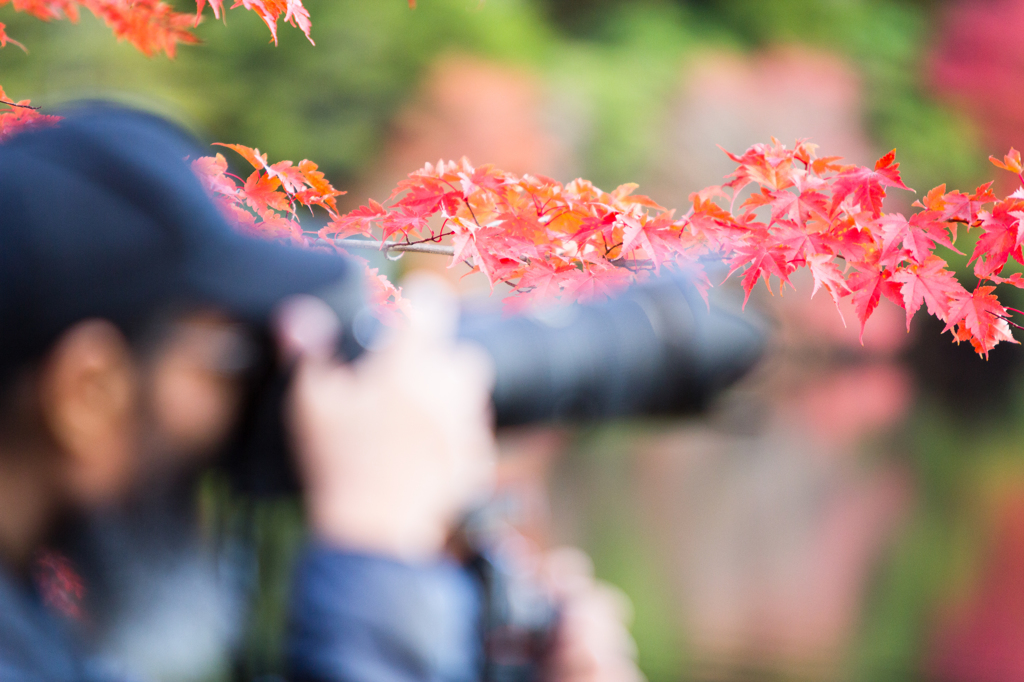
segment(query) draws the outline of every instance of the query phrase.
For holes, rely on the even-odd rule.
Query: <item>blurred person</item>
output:
[[[489,367],[479,351],[453,342],[444,309],[430,306],[384,348],[346,366],[333,359],[340,323],[332,309],[313,295],[348,285],[349,264],[335,255],[244,238],[230,230],[182,160],[196,152],[187,135],[154,116],[93,104],[67,116],[57,127],[25,133],[0,146],[0,681],[61,680],[195,679],[209,675],[218,645],[231,646],[242,611],[223,592],[218,567],[202,550],[189,515],[195,474],[227,447],[242,417],[254,326],[271,325],[277,353],[294,365],[284,416],[312,537],[296,569],[287,645],[289,674],[295,680],[479,680],[484,656],[478,625],[482,597],[473,577],[445,552],[453,526],[469,505],[486,497],[494,464],[488,411]],[[620,599],[594,581],[585,559],[570,551],[535,560],[538,574],[563,606],[559,627],[544,669],[551,680],[632,680],[638,678]],[[85,595],[61,557],[48,549],[84,546]]]

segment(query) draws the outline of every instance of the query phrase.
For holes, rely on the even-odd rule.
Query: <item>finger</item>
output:
[[[557,598],[564,599],[590,590],[594,583],[594,570],[592,562],[587,554],[576,548],[570,547],[562,547],[548,552],[545,558],[543,568],[543,577],[550,590],[554,593]]]
[[[277,309],[272,318],[272,326],[283,362],[290,364],[302,358],[318,360],[327,360],[334,356],[341,330],[341,323],[333,309],[320,299],[310,295],[298,295],[286,299]]]
[[[422,343],[447,342],[455,338],[458,324],[459,306],[456,295],[450,284],[435,274],[424,271],[417,271],[403,281],[403,297],[409,301],[409,323],[402,336]]]

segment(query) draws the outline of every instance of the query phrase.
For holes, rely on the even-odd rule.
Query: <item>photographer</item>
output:
[[[131,587],[96,567],[129,573],[128,542],[85,548],[106,555],[86,568],[86,610],[75,623],[54,614],[31,580],[35,560],[45,548],[86,545],[93,536],[81,529],[138,525],[143,543],[158,546],[148,566],[172,566],[198,543],[188,523],[146,526],[146,519],[187,507],[195,476],[236,438],[247,405],[255,330],[268,330],[281,363],[293,367],[283,415],[312,537],[296,571],[287,648],[291,676],[298,680],[478,680],[484,655],[479,630],[481,599],[478,583],[445,551],[453,526],[469,505],[486,497],[495,460],[489,414],[489,367],[482,353],[452,341],[451,314],[433,298],[420,301],[423,312],[383,348],[347,366],[334,359],[340,320],[316,295],[350,291],[354,275],[345,261],[331,254],[243,238],[230,230],[182,160],[197,153],[186,136],[159,118],[96,104],[71,113],[56,127],[27,132],[0,146],[0,681],[134,679],[140,672],[91,655],[112,625],[101,609]],[[544,670],[554,680],[628,680],[638,676],[615,600],[592,580],[580,558],[562,554],[545,562],[551,591],[562,600],[562,620]]]

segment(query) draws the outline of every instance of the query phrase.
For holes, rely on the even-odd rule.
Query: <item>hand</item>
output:
[[[561,618],[553,650],[546,664],[544,678],[549,682],[641,682],[645,679],[636,664],[636,648],[626,626],[632,612],[628,599],[620,590],[594,579],[590,559],[578,550],[565,548],[550,552],[544,559],[542,569],[543,580],[561,606]]]
[[[408,327],[394,334],[382,350],[370,352],[352,365],[343,365],[331,358],[338,323],[332,312],[320,300],[305,296],[288,302],[279,318],[279,336],[284,351],[297,359],[287,412],[310,522],[318,537],[337,546],[413,561],[430,560],[441,553],[452,525],[471,502],[485,498],[491,485],[496,450],[490,425],[490,389],[494,378],[489,359],[479,348],[454,342],[455,303],[438,294],[438,284],[406,287],[413,309]]]

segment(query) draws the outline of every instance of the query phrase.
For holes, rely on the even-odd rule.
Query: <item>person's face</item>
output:
[[[217,314],[203,313],[181,317],[167,327],[152,347],[141,355],[134,353],[118,330],[105,321],[84,321],[64,335],[44,367],[41,396],[45,420],[56,443],[58,476],[70,505],[82,509],[113,504],[138,490],[144,482],[180,474],[202,463],[224,443],[237,420],[242,398],[241,374],[252,351],[239,327]]]
[[[138,416],[143,433],[141,448],[150,457],[142,461],[157,473],[201,463],[222,446],[235,425],[242,400],[242,377],[254,359],[253,343],[241,327],[218,315],[206,313],[189,316],[173,325],[143,366],[141,381],[143,413]]]

